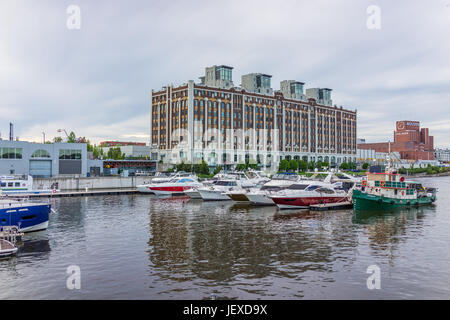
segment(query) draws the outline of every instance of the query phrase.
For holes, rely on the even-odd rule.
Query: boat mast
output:
[[[388,141],[388,147],[387,162],[387,170],[386,170],[389,174],[391,171],[391,164],[390,157],[391,159],[390,154],[391,154],[390,141]]]

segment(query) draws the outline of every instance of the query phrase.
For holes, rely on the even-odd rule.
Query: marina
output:
[[[191,200],[187,197],[163,198],[148,194],[108,195],[92,197],[65,197],[52,199],[52,207],[57,213],[51,214],[47,230],[25,234],[15,256],[0,260],[0,299],[27,298],[54,299],[208,299],[213,294],[220,299],[282,299],[317,298],[364,299],[447,298],[450,293],[447,284],[450,280],[449,268],[441,268],[449,262],[448,249],[441,244],[450,242],[448,230],[450,224],[449,211],[450,177],[421,179],[422,184],[439,189],[439,199],[434,205],[373,212],[356,212],[351,209],[341,210],[314,211],[306,209],[280,210],[275,206],[253,206],[231,201],[215,202]],[[70,265],[79,265],[82,271],[81,290],[66,290],[66,268]],[[366,268],[374,263],[382,269],[382,290],[368,290]],[[123,245],[134,248],[122,259]]]

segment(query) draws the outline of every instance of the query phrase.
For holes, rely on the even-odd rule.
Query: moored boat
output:
[[[33,177],[30,175],[13,175],[9,176],[0,176],[0,194],[9,195],[32,194],[51,194],[56,193],[61,191],[55,188],[51,189],[33,189]]]
[[[241,191],[244,185],[243,181],[239,180],[236,180],[232,178],[222,179],[217,181],[214,185],[202,187],[197,189],[200,194],[201,198],[205,201],[220,201],[231,200],[227,193],[231,191],[236,190]],[[250,185],[247,186],[250,187]]]
[[[13,225],[18,226],[20,232],[29,232],[47,229],[49,220],[49,215],[51,211],[51,203],[37,203],[25,201],[19,201],[11,199],[0,199],[0,226],[9,226]]]
[[[246,195],[252,205],[259,206],[267,206],[276,205],[273,201],[269,196],[275,193],[288,187],[302,179],[297,174],[291,173],[278,173],[273,176],[271,180],[265,183],[261,188],[257,189],[251,189]]]
[[[404,177],[395,173],[386,172],[384,173],[369,173],[362,181],[362,185],[361,189],[355,189],[352,196],[354,209],[359,210],[368,210],[387,209],[401,207],[427,205],[436,201],[436,189],[424,187],[420,182],[406,181]]]
[[[348,200],[348,193],[343,190],[335,189],[332,184],[316,181],[308,183],[296,183],[284,190],[282,190],[273,195],[269,196],[280,209],[308,208],[312,205],[343,202]]]
[[[10,256],[16,253],[18,249],[18,248],[14,246],[14,244],[6,240],[2,239],[0,239],[0,257]]]
[[[181,195],[185,195],[185,191],[200,187],[203,185],[197,181],[194,177],[184,177],[182,178],[175,178],[168,182],[164,183],[159,183],[149,186],[149,190],[153,192],[155,195],[166,196]]]

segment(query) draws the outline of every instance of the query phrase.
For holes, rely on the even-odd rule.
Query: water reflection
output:
[[[450,274],[447,267],[450,256],[446,244],[450,242],[447,194],[450,194],[450,178],[439,186],[441,188],[436,207],[423,207],[379,213],[355,213],[351,210],[317,212],[306,210],[279,210],[275,207],[252,207],[245,203],[192,201],[187,198],[161,199],[146,195],[112,196],[56,199],[54,205],[58,212],[51,215],[49,229],[43,232],[27,234],[17,256],[0,262],[0,299],[16,298],[75,299],[81,298],[156,299],[161,298],[190,299],[209,298],[213,292],[219,298],[255,299],[260,298],[362,298],[448,297],[450,293],[447,285],[450,281]],[[78,264],[83,270],[82,295],[66,289],[66,270],[69,264]],[[378,295],[366,287],[366,268],[373,263],[379,265],[383,272],[383,289]],[[124,247],[128,248],[124,258]]]
[[[200,202],[188,203],[179,200],[163,204],[159,200],[153,203],[150,224],[151,236],[148,243],[150,247],[149,256],[152,265],[159,269],[158,276],[178,281],[187,281],[196,278],[211,280],[216,284],[233,281],[237,278],[252,279],[264,278],[273,275],[301,280],[303,272],[310,270],[332,272],[333,253],[337,250],[333,246],[337,240],[347,247],[357,247],[357,236],[351,233],[346,235],[342,231],[348,227],[349,219],[348,215],[335,219],[337,223],[330,223],[328,219],[320,217],[311,224],[303,224],[278,214],[279,210],[275,207],[266,207],[256,208],[246,204],[238,204],[231,202]],[[307,214],[301,213],[296,217],[307,218]]]

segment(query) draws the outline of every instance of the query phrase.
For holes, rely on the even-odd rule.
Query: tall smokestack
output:
[[[13,131],[14,130],[13,125],[14,124],[10,123],[10,133],[9,140],[12,141],[14,140],[14,136]]]

